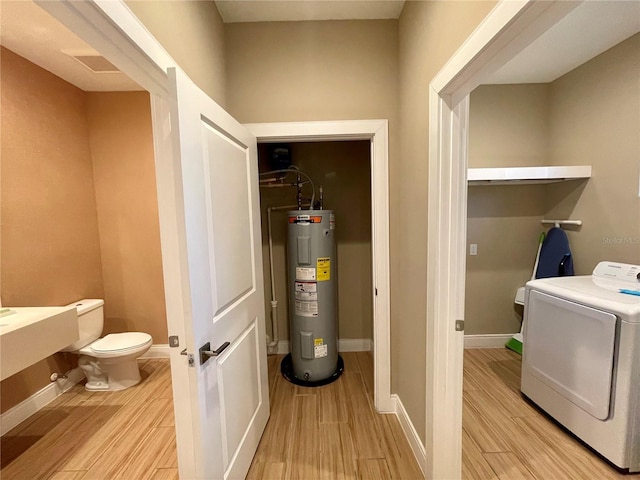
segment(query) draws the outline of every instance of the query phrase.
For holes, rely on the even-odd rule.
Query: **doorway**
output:
[[[258,145],[259,170],[262,174],[279,167],[269,161],[275,148],[287,150],[291,164],[309,177],[314,182],[303,187],[302,193],[307,197],[314,193],[316,202],[322,196],[323,209],[332,211],[336,219],[336,228],[338,313],[337,318],[339,351],[370,351],[373,339],[373,303],[371,237],[371,166],[369,141],[362,140],[335,142],[297,142],[286,144],[273,144],[263,143]],[[263,264],[265,291],[265,312],[271,311],[271,323],[267,315],[267,328],[270,347],[268,353],[288,353],[288,288],[286,280],[286,219],[287,211],[296,209],[297,189],[291,184],[296,176],[291,174],[280,181],[270,181],[268,176],[263,178],[260,189],[262,224]],[[277,302],[274,309],[272,302]]]
[[[433,444],[427,475],[435,477],[458,477],[460,473],[462,374],[464,296],[453,293],[464,292],[466,239],[467,169],[469,110],[469,93],[506,65],[518,66],[532,72],[549,63],[548,58],[530,58],[522,62],[511,61],[526,49],[531,54],[535,49],[528,49],[548,31],[560,34],[562,40],[546,44],[545,51],[555,50],[551,45],[568,44],[566,36],[571,32],[578,33],[581,46],[585,37],[582,32],[592,30],[574,22],[588,9],[599,7],[595,4],[559,2],[545,3],[530,1],[516,5],[509,2],[500,3],[433,80],[430,87],[430,172],[429,223],[430,278],[434,280],[428,286],[429,301],[427,350],[433,352],[427,359],[428,393],[432,387],[446,385],[447,394],[441,394],[434,388],[427,403],[427,442]],[[603,37],[602,20],[619,18],[601,13],[595,16],[599,34],[587,36],[589,40]],[[447,436],[438,435],[444,432],[452,432]],[[559,55],[563,62],[568,59],[563,55]],[[628,14],[621,18],[638,17]],[[570,25],[574,28],[562,29]]]
[[[377,412],[396,412],[395,399],[391,397],[390,382],[390,300],[389,277],[389,212],[388,189],[388,120],[358,120],[354,121],[274,123],[268,124],[250,124],[246,125],[257,138],[259,143],[350,141],[365,141],[370,149],[371,199],[371,261],[373,308],[374,403]]]

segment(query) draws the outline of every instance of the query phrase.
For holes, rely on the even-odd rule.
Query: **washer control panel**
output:
[[[606,279],[634,286],[640,286],[640,265],[627,264],[607,261],[603,261],[596,266],[593,272],[593,277],[598,278]]]

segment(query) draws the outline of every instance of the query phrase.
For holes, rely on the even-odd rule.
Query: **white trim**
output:
[[[87,43],[97,49],[123,72],[152,94],[163,95],[168,94],[166,76],[167,68],[179,66],[155,38],[149,32],[139,19],[134,15],[124,1],[100,0],[87,1],[61,0],[56,1],[44,0],[36,0],[37,4],[66,26],[75,34]]]
[[[480,334],[476,335],[464,335],[464,348],[504,348],[506,343],[513,337],[513,334]]]
[[[15,406],[0,415],[0,435],[4,435],[44,407],[56,398],[72,388],[76,384],[85,378],[82,370],[78,366],[76,368],[67,372],[67,378],[61,378],[55,382],[49,384]]]
[[[139,357],[139,359],[163,358],[170,359],[170,348],[168,344],[153,344],[150,348],[143,356]]]
[[[371,339],[356,339],[347,338],[343,339],[338,339],[338,348],[339,352],[356,352],[371,351],[372,341]]]
[[[412,423],[409,416],[397,394],[391,394],[392,400],[394,407],[394,412],[398,419],[402,429],[408,441],[417,462],[423,474],[426,475],[426,465],[427,461],[426,456],[426,451],[413,424]]]
[[[533,0],[500,1],[496,6],[435,77],[429,86],[429,166],[427,300],[426,371],[426,478],[461,478],[462,412],[462,380],[463,334],[454,330],[456,320],[464,320],[465,250],[466,225],[468,110],[470,92],[488,78],[491,73],[506,63],[582,2],[540,2]]]
[[[288,340],[281,340],[278,342],[276,354],[286,354],[290,353],[290,349],[289,342]]]
[[[249,124],[245,125],[257,138],[259,142],[356,140],[371,140],[372,222],[372,243],[374,322],[374,407],[380,412],[393,412],[393,404],[391,400],[390,359],[390,290],[389,267],[389,182],[388,155],[388,120],[348,120],[343,121],[294,122],[282,123]]]
[[[338,339],[338,352],[352,352],[371,351],[371,347],[374,342],[370,339]],[[285,340],[278,341],[277,354],[286,354],[290,353],[290,346],[289,341]]]

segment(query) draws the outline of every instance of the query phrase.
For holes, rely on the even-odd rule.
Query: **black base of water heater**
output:
[[[293,371],[292,358],[291,354],[287,354],[281,362],[281,373],[285,379],[294,384],[307,387],[316,387],[326,385],[332,383],[340,377],[344,370],[344,363],[342,357],[338,355],[337,369],[332,375],[324,379],[313,381],[309,381],[302,379],[300,379],[295,376]]]

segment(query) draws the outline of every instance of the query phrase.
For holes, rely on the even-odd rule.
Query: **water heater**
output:
[[[339,377],[343,369],[343,363],[338,354],[337,341],[337,273],[335,239],[335,218],[332,210],[295,210],[288,212],[288,243],[287,248],[290,343],[291,353],[282,361],[282,374],[289,380],[299,385],[312,386],[324,385],[333,381]]]

